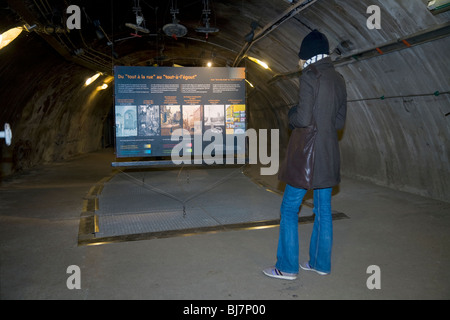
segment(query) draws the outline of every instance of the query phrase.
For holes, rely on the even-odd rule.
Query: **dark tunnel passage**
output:
[[[141,0],[140,5],[150,33],[135,37],[125,23],[134,20],[133,1],[96,1],[74,0],[70,2],[51,0],[0,0],[0,33],[17,26],[29,26],[11,44],[0,50],[0,127],[9,122],[13,132],[12,145],[8,146],[1,140],[1,177],[45,163],[63,160],[114,145],[112,115],[114,100],[113,66],[205,66],[209,60],[217,67],[236,66],[246,67],[248,84],[247,89],[248,127],[256,129],[280,129],[280,155],[283,156],[289,135],[287,124],[287,111],[298,102],[298,51],[302,38],[314,28],[328,35],[331,55],[337,70],[347,80],[348,112],[346,126],[340,134],[342,173],[346,176],[448,202],[450,186],[450,11],[429,9],[426,0],[383,1],[379,0],[346,1],[340,0],[291,1],[282,0],[211,1],[211,23],[220,30],[207,34],[195,31],[195,27],[202,23],[203,1],[178,1],[178,19],[187,29],[187,35],[165,35],[162,26],[172,22],[171,1]],[[64,22],[71,16],[65,10],[70,3],[82,8],[81,29],[68,30]],[[372,5],[380,7],[380,28],[369,29],[367,8]],[[246,57],[255,57],[266,62],[270,68],[266,70]],[[103,73],[90,86],[85,80],[99,72]]]

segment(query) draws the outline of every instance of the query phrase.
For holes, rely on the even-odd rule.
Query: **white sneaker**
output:
[[[313,271],[319,274],[320,275],[328,275],[329,273],[322,272],[314,269],[309,265],[309,262],[304,262],[306,263],[300,264],[300,268],[304,270],[311,271]]]
[[[289,273],[283,272],[279,270],[275,267],[271,267],[263,270],[263,273],[267,276],[280,279],[289,280],[294,280],[297,278],[297,274],[293,273]]]

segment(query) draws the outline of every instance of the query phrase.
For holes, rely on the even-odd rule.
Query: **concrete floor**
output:
[[[260,300],[298,299],[450,299],[450,203],[441,202],[373,185],[369,183],[344,178],[333,198],[333,209],[346,214],[350,218],[334,221],[334,240],[331,275],[321,276],[314,273],[301,271],[296,281],[282,281],[264,276],[260,270],[275,263],[278,227],[262,229],[220,232],[179,237],[115,243],[92,246],[78,246],[78,233],[84,197],[94,184],[113,173],[111,150],[81,156],[69,161],[39,168],[4,180],[0,187],[0,299],[256,299]],[[299,224],[301,260],[306,260],[312,224]],[[68,290],[66,283],[68,277],[67,268],[72,265],[79,266],[81,274],[81,289]],[[380,267],[381,289],[368,290],[366,283],[370,275],[366,271],[372,264]]]

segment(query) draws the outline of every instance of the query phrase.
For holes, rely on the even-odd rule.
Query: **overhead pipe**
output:
[[[41,4],[42,8],[36,0],[32,2],[43,17],[39,17],[38,13],[33,12],[25,2],[20,0],[8,0],[8,3],[11,8],[18,13],[25,24],[31,25],[35,26],[35,31],[66,60],[71,61],[87,68],[95,71],[99,70],[106,73],[111,73],[111,68],[110,63],[98,55],[93,53],[89,53],[91,57],[87,56],[87,52],[82,51],[77,55],[73,53],[80,48],[74,48],[68,36],[66,30],[63,29],[44,27],[52,24],[46,17],[46,12],[47,8]],[[86,46],[85,50],[90,50]],[[39,21],[42,19],[46,21]]]
[[[233,67],[237,67],[239,64],[245,57],[252,45],[269,34],[271,32],[277,28],[282,24],[299,13],[300,12],[313,4],[319,0],[305,0],[305,1],[293,5],[287,10],[283,13],[277,18],[272,21],[265,26],[255,35],[251,41],[246,43],[243,47],[233,63]]]
[[[359,61],[379,56],[380,55],[395,52],[400,50],[407,49],[432,41],[438,40],[450,36],[450,23],[447,22],[428,29],[391,42],[388,42],[366,50],[338,57],[334,62],[335,65],[341,65]]]
[[[429,29],[408,36],[404,38],[382,44],[372,48],[357,52],[350,53],[336,58],[332,63],[336,66],[340,66],[353,63],[387,54],[414,47],[432,41],[438,40],[450,36],[450,23],[445,23]],[[297,77],[301,74],[300,70],[293,71],[275,75],[268,82],[268,84],[272,84],[277,81]]]

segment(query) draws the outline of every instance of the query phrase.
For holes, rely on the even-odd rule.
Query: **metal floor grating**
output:
[[[275,221],[279,219],[279,210],[282,199],[279,195],[273,193],[254,183],[241,172],[240,168],[214,168],[208,167],[171,170],[158,170],[154,169],[142,171],[120,172],[104,185],[102,192],[98,198],[98,209],[95,213],[98,217],[98,230],[95,234],[95,238],[102,238],[178,231],[211,230],[230,225],[256,223],[263,221]],[[312,213],[310,207],[304,210]]]

